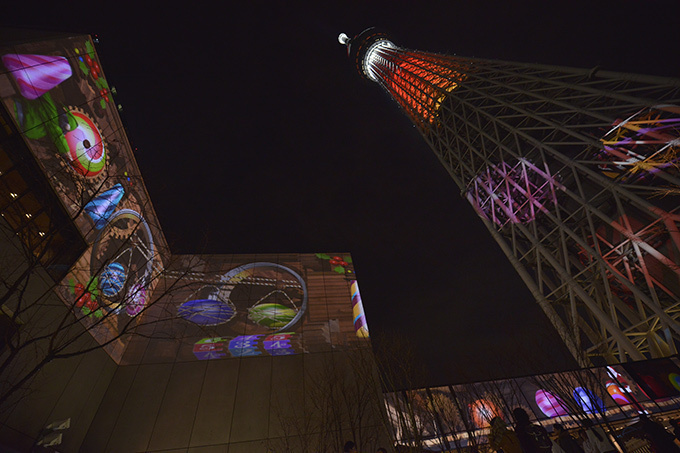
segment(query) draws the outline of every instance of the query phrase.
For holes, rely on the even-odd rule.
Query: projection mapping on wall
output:
[[[519,406],[549,431],[554,423],[560,423],[568,429],[581,427],[584,418],[603,420],[610,422],[633,418],[643,413],[657,413],[680,409],[680,369],[677,359],[660,359],[609,366],[494,381],[420,389],[385,394],[385,403],[394,431],[405,443],[414,432],[408,423],[415,423],[424,439],[434,442],[444,432],[451,439],[469,439],[470,433],[482,444],[487,441],[489,423],[495,417],[499,417],[507,423],[513,423],[512,411]],[[410,417],[403,417],[406,412]]]
[[[23,44],[0,50],[0,58],[5,71],[0,76],[0,97],[45,175],[89,246],[61,283],[60,296],[118,364],[162,360],[200,360],[250,356],[276,356],[328,350],[368,337],[368,329],[350,255],[344,254],[217,256],[175,256],[169,251],[120,120],[113,97],[115,90],[109,86],[90,37],[84,36]],[[144,337],[121,335],[132,331],[143,333]]]

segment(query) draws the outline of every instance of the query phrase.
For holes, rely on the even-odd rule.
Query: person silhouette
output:
[[[522,449],[525,453],[552,453],[552,442],[547,432],[542,426],[531,423],[527,412],[523,409],[518,407],[513,410],[513,417],[515,420],[515,432],[520,442]]]

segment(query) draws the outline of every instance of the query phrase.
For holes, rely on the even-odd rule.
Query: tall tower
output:
[[[339,39],[361,76],[382,86],[417,127],[518,272],[576,359],[582,364],[632,360],[676,354],[680,334],[680,170],[680,80],[608,72],[458,57],[404,49],[395,45],[386,34],[370,28],[352,39],[341,33]]]

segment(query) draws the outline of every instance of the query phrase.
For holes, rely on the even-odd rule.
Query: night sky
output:
[[[93,3],[55,2],[50,6],[13,6],[11,19],[6,15],[1,22],[8,26],[97,34],[100,41],[97,48],[108,81],[117,88],[124,123],[166,237],[175,253],[252,253],[348,251],[352,254],[374,343],[397,336],[408,339],[434,384],[527,374],[573,366],[560,342],[526,289],[459,190],[407,118],[378,86],[360,79],[336,39],[340,31],[352,36],[373,25],[388,30],[401,47],[485,58],[680,77],[677,24],[680,3],[674,1],[526,2],[494,2],[472,1],[375,3],[361,2],[226,2],[219,9],[206,9],[198,3],[160,9],[122,8],[112,1],[98,11]]]

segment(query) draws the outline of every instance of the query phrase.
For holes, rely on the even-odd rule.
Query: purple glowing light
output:
[[[547,213],[549,208],[556,202],[555,189],[561,187],[550,173],[546,165],[543,170],[524,158],[511,165],[505,162],[489,166],[475,177],[470,184],[467,191],[467,198],[480,216],[493,222],[501,227],[509,223],[528,223],[534,220],[539,212]]]

